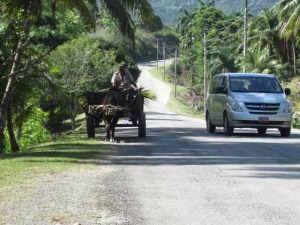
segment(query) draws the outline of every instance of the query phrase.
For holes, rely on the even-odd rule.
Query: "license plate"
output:
[[[258,120],[259,123],[269,123],[269,117],[259,117]]]

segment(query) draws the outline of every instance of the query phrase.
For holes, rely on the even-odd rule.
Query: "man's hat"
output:
[[[123,61],[120,63],[119,64],[119,69],[126,69],[127,67],[127,63]]]

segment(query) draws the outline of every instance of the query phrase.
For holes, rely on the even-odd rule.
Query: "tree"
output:
[[[122,61],[127,61],[129,65],[129,69],[136,81],[140,72],[135,64],[133,64],[131,59],[117,50],[113,46],[109,46],[105,41],[99,39],[83,38],[75,39],[60,46],[51,53],[47,58],[49,69],[49,73],[59,87],[58,93],[59,92],[64,94],[57,95],[57,97],[62,96],[66,99],[69,107],[68,113],[72,123],[72,129],[75,130],[75,118],[82,109],[79,108],[78,99],[82,94],[88,91],[97,91],[109,87],[112,75],[118,64]]]
[[[1,77],[7,77],[7,82],[0,106],[0,155],[4,150],[4,134],[5,120],[10,110],[12,99],[13,90],[17,81],[17,74],[20,74],[24,69],[21,64],[24,51],[35,38],[33,29],[37,24],[38,19],[40,19],[43,12],[43,6],[47,4],[47,1],[37,0],[26,0],[22,1],[14,0],[2,0],[0,3],[0,9],[3,13],[3,15],[8,17],[8,23],[13,27],[14,35],[14,39],[12,42],[12,49],[13,54],[3,61],[10,61],[9,65],[9,71]],[[137,11],[142,20],[147,20],[153,11],[149,3],[145,0],[132,0],[116,1],[102,0],[101,6],[103,6],[109,11],[112,16],[118,20],[121,26],[120,30],[134,41],[134,25],[128,10]],[[92,28],[95,27],[95,18],[93,14],[97,5],[98,0],[90,0],[88,5],[84,0],[75,1],[65,0],[58,1],[54,0],[50,1],[52,16],[52,20],[48,21],[51,27],[55,30],[56,26],[55,16],[56,17],[57,4],[63,5],[70,9],[74,9],[81,15],[83,22]],[[1,64],[0,71],[4,71],[3,67]]]
[[[298,54],[296,46],[296,42],[298,37],[299,37],[300,25],[300,0],[281,0],[278,5],[279,14],[280,22],[282,23],[280,31],[280,35],[286,40],[286,45],[290,45],[291,47],[291,51],[289,51],[290,55],[292,56],[294,68],[294,74],[297,75],[297,60]]]
[[[176,27],[176,31],[178,31],[181,35],[185,35],[190,27],[194,25],[194,19],[197,14],[197,11],[195,10],[191,12],[189,12],[185,9],[181,8],[180,11],[181,15],[179,16],[178,21]]]
[[[133,47],[135,48],[135,37],[134,26],[135,28],[134,22],[131,17],[130,12],[135,13],[136,13],[143,23],[152,22],[156,19],[156,17],[150,4],[147,0],[126,0],[118,1],[104,0],[100,0],[100,1],[111,16],[117,20],[119,24],[120,31],[127,36],[132,40]]]
[[[7,114],[11,112],[10,108],[12,100],[13,92],[17,79],[17,75],[20,65],[22,59],[22,55],[27,46],[30,44],[32,38],[31,29],[39,16],[41,15],[42,9],[42,0],[26,0],[22,1],[10,0],[3,0],[0,4],[0,8],[2,9],[4,14],[9,18],[9,22],[15,31],[15,36],[16,40],[13,49],[13,53],[10,58],[11,59],[10,68],[7,77],[8,77],[7,82],[4,93],[2,97],[0,108],[0,155],[4,150],[4,136],[5,118],[8,116],[8,118],[13,118]],[[89,12],[87,5],[82,1],[65,1],[71,7],[77,8],[86,22],[92,24],[94,20],[92,16]],[[18,147],[15,143],[12,147],[12,151],[18,151]],[[9,133],[13,135],[13,131]],[[12,139],[16,139],[13,136]]]
[[[266,51],[267,50],[262,50],[258,48],[254,48],[252,49],[250,48],[246,56],[245,62],[244,63],[246,67],[246,71],[252,72],[255,73],[265,73],[267,74],[272,73],[276,73],[279,69],[280,71],[281,66],[275,58],[270,56],[269,55]]]
[[[256,47],[262,50],[262,49],[266,49],[269,55],[273,56],[275,54],[279,55],[281,46],[280,45],[280,41],[279,32],[277,28],[279,24],[278,16],[277,16],[275,8],[270,9],[262,11],[262,13],[256,18],[252,21],[249,27],[250,35],[249,41],[251,45]]]
[[[105,87],[109,86],[110,79],[112,72],[112,68],[115,63],[116,52],[112,51],[107,51],[99,49],[99,42],[90,40],[85,38],[79,38],[71,41],[63,45],[59,46],[56,50],[52,52],[48,58],[51,76],[54,78],[59,87],[59,91],[64,93],[64,98],[68,99],[69,110],[68,110],[72,123],[72,129],[75,130],[75,119],[79,111],[78,104],[78,97],[84,92],[88,90],[96,90],[99,86]]]
[[[215,52],[211,53],[211,57],[212,59],[210,62],[211,74],[225,73],[228,72],[236,72],[235,63],[234,50],[235,49],[229,46],[230,47],[225,47]]]
[[[251,36],[249,40],[249,44],[254,48],[259,48],[261,53],[267,54],[270,57],[277,60],[278,63],[287,70],[284,74],[296,74],[297,70],[296,66],[297,52],[297,48],[295,38],[286,36],[289,32],[283,32],[283,25],[285,22],[281,20],[280,12],[281,14],[280,4],[275,8],[270,9],[264,11],[256,18],[252,21],[249,27]],[[294,65],[293,67],[287,66],[290,64]],[[287,79],[291,75],[287,75]]]
[[[219,71],[236,71],[237,69],[234,64],[235,60],[235,56],[239,54],[238,48],[241,38],[239,30],[242,26],[243,22],[240,15],[236,14],[227,16],[221,10],[211,7],[211,4],[205,4],[200,1],[200,8],[194,9],[194,11],[190,12],[182,10],[183,15],[180,18],[177,28],[177,30],[181,32],[180,44],[181,52],[181,62],[184,63],[184,70],[188,70],[191,75],[192,83],[196,85],[198,84],[197,88],[202,88],[203,72],[203,63],[204,59],[203,48],[204,50],[203,42],[204,38],[203,35],[205,30],[207,35],[208,51],[213,53],[208,54],[208,59],[211,63],[210,64],[213,73]],[[194,77],[194,74],[198,74],[198,77]]]
[[[287,37],[295,37],[299,36],[300,26],[299,15],[300,17],[300,0],[281,0],[278,5],[279,12],[279,17],[283,23],[281,28],[281,32],[282,36]]]

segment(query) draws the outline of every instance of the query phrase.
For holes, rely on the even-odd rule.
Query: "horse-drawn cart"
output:
[[[107,95],[108,91],[104,89],[104,91],[95,92],[91,92],[85,93],[86,103],[84,109],[86,116],[86,122],[87,134],[89,138],[95,138],[95,128],[100,127],[105,127],[107,130],[109,125],[111,124],[107,124],[107,118],[109,117],[113,119],[114,117],[118,117],[117,120],[122,119],[127,119],[127,123],[120,123],[116,122],[115,127],[138,127],[138,137],[146,137],[146,118],[144,110],[144,98],[139,90],[136,93],[130,101],[120,105],[114,104],[104,104],[103,102]]]

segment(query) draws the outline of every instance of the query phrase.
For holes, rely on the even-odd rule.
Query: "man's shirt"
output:
[[[135,82],[130,72],[129,71],[125,71],[125,73],[123,77],[120,73],[121,72],[116,72],[113,74],[111,82],[115,84],[119,87],[125,89],[129,88],[131,83],[134,83]]]

